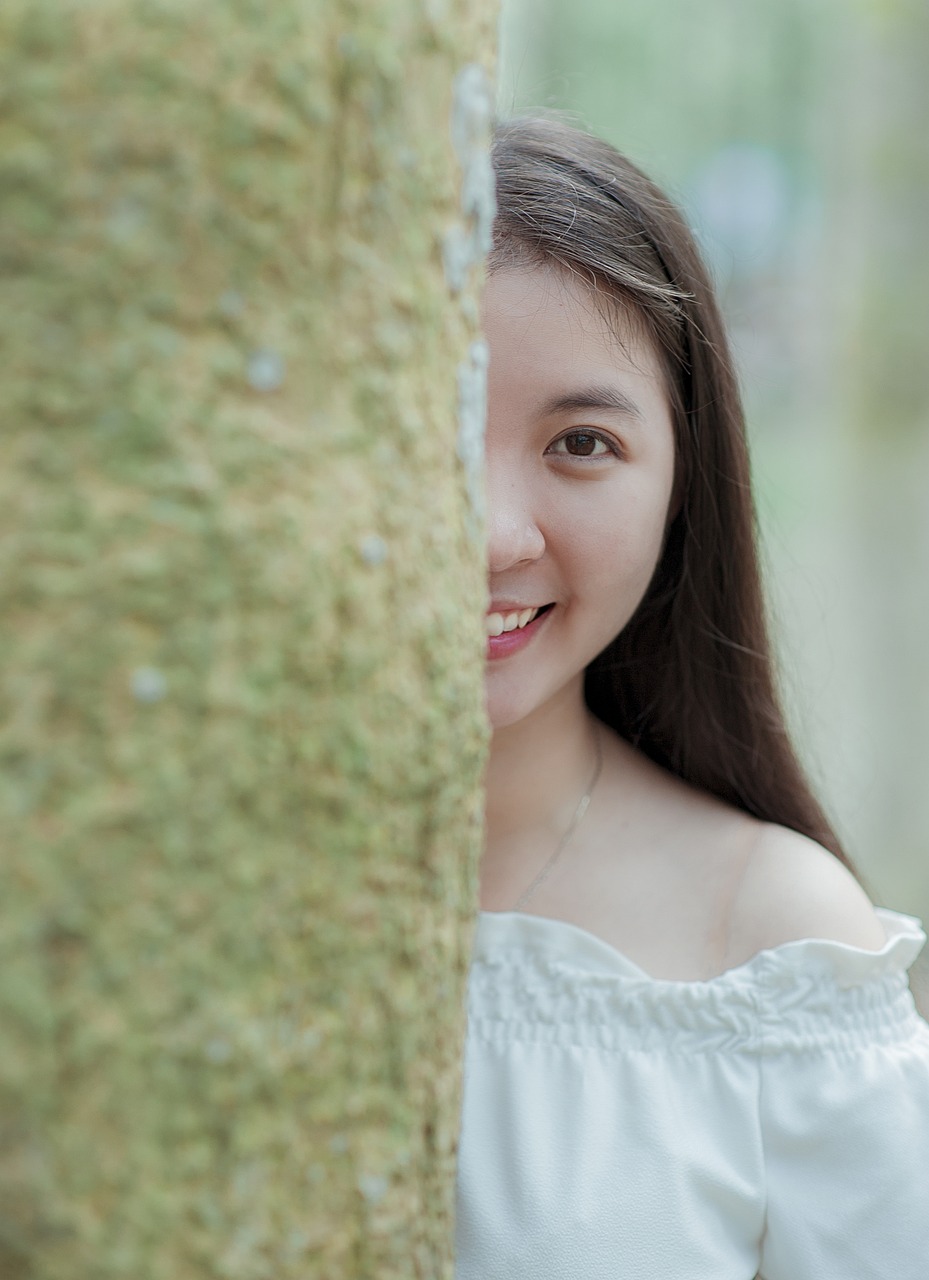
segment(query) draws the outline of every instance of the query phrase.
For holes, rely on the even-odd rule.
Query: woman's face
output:
[[[490,352],[487,437],[487,493],[489,524],[489,604],[486,685],[488,714],[494,730],[515,724],[559,695],[579,694],[586,666],[625,627],[645,593],[661,553],[674,481],[674,432],[659,357],[635,324],[603,318],[587,285],[557,269],[512,266],[492,273],[485,290],[484,325]],[[550,605],[524,628],[493,635],[517,614]]]

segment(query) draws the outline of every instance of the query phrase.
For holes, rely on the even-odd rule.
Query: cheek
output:
[[[628,493],[610,503],[607,511],[596,511],[591,503],[582,519],[578,518],[565,527],[565,551],[570,557],[576,608],[573,629],[589,660],[610,643],[629,621],[647,591],[662,552],[671,487],[648,493]]]
[[[606,501],[601,501],[599,495],[591,495],[565,518],[563,525],[563,547],[576,571],[589,580],[598,580],[606,584],[633,583],[650,578],[661,552],[665,537],[671,493],[669,488],[662,485],[649,489],[641,486],[608,495]]]

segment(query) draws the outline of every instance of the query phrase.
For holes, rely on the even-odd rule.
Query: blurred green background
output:
[[[878,902],[929,919],[929,255],[929,5],[920,0],[515,0],[503,0],[499,109],[502,115],[543,107],[562,109],[624,150],[684,206],[717,279],[730,323],[747,405],[770,601],[788,709],[804,759],[848,849]]]

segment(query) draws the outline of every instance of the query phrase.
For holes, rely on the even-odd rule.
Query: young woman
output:
[[[916,920],[871,906],[801,773],[776,696],[757,565],[743,423],[726,341],[711,287],[681,216],[643,175],[608,145],[558,123],[526,119],[499,128],[494,153],[499,208],[484,307],[490,355],[487,442],[489,545],[487,705],[493,728],[478,923],[471,976],[458,1187],[457,1280],[796,1280],[925,1280],[929,1273],[929,1028],[915,1012],[905,974],[925,939]]]

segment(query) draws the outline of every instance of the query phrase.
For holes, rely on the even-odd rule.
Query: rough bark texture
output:
[[[483,570],[478,503],[482,347],[474,343],[480,234],[488,218],[481,63],[491,50],[491,0],[274,0],[5,0],[0,11],[0,167],[4,423],[0,453],[2,870],[0,956],[0,1272],[4,1280],[448,1277],[464,980],[479,839]]]

